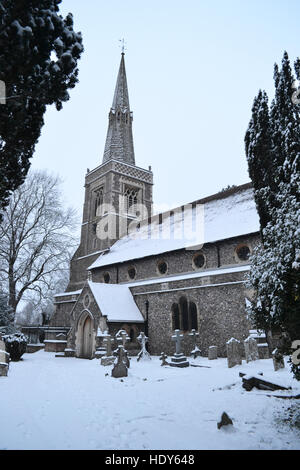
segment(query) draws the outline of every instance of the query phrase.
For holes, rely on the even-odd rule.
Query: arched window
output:
[[[197,307],[195,303],[191,301],[189,303],[185,296],[182,296],[179,300],[179,302],[172,305],[172,324],[173,330],[178,329],[185,331],[190,331],[193,329],[198,330],[198,320]]]
[[[196,304],[194,302],[190,302],[189,304],[189,308],[190,324],[191,330],[193,329],[198,330],[197,310]]]
[[[173,304],[172,309],[172,318],[173,330],[180,329],[180,317],[179,308],[178,304]]]
[[[138,200],[138,190],[134,188],[126,188],[124,195],[125,197],[125,206],[127,213],[132,215],[136,215],[135,213],[134,206],[137,204]]]
[[[103,188],[101,188],[95,192],[94,209],[94,216],[100,215],[98,214],[97,213],[98,207],[100,207],[103,203]]]
[[[183,331],[188,331],[189,329],[189,322],[188,303],[186,297],[181,297],[179,301],[180,310],[182,322],[182,327]]]

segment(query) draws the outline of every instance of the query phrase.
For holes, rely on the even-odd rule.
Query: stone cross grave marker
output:
[[[113,364],[113,363],[115,359],[112,352],[112,347],[113,337],[112,339],[111,335],[106,335],[106,336],[103,341],[103,343],[106,349],[105,355],[101,358],[101,365],[105,365],[104,366]]]
[[[130,339],[125,330],[119,330],[115,336],[119,346],[120,342],[124,348],[125,349],[126,349],[125,346],[126,342]]]
[[[176,367],[188,367],[189,365],[189,361],[188,363],[187,359],[181,351],[181,342],[183,338],[183,334],[181,334],[179,329],[176,329],[173,336],[172,334],[172,339],[175,343],[176,352],[175,352],[174,356],[171,357],[171,360],[170,365]]]
[[[169,365],[169,364],[166,359],[169,357],[163,352],[162,351],[160,358],[158,358],[162,361],[161,366],[168,365]]]
[[[148,338],[145,334],[144,332],[141,332],[137,338],[141,346],[141,350],[138,355],[137,360],[138,362],[140,359],[145,360],[151,360],[151,359],[150,355],[146,349],[146,343],[148,342]]]
[[[191,333],[189,333],[189,336],[193,337],[194,347],[192,351],[191,350],[191,355],[193,355],[193,358],[196,359],[196,357],[200,356],[201,354],[201,352],[196,343],[198,336],[199,338],[199,334],[194,328],[193,330],[192,328]]]
[[[183,338],[183,334],[181,334],[179,329],[178,329],[176,330],[175,331],[173,336],[172,334],[172,340],[175,341],[176,354],[181,354],[181,341]]]
[[[226,344],[227,354],[227,358],[228,366],[229,368],[242,364],[242,360],[240,350],[240,341],[234,338],[231,338]]]

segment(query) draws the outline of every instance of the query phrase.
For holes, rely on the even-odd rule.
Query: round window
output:
[[[204,267],[205,263],[205,257],[202,253],[198,253],[194,256],[193,261],[193,263],[195,268],[200,268]]]
[[[168,269],[168,266],[166,262],[164,261],[160,261],[157,266],[158,272],[161,274],[166,274]]]
[[[128,270],[128,277],[131,279],[135,279],[136,275],[136,268],[132,266],[133,267],[129,267]]]
[[[84,301],[83,301],[85,309],[86,307],[87,309],[90,303],[90,298],[88,294],[87,293],[84,297]]]
[[[103,277],[104,283],[109,283],[110,281],[110,275],[108,272],[104,274]]]
[[[250,253],[250,248],[246,245],[240,245],[236,250],[236,251],[238,258],[242,261],[246,261],[249,259],[251,252]]]

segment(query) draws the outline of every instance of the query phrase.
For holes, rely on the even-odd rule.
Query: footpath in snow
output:
[[[283,399],[268,395],[295,395],[300,393],[300,383],[293,379],[286,360],[286,368],[275,372],[271,359],[260,360],[228,369],[226,358],[210,361],[206,358],[190,359],[191,364],[206,366],[183,368],[161,367],[159,357],[152,357],[152,361],[138,362],[133,356],[127,378],[117,379],[111,377],[112,366],[103,367],[98,359],[88,360],[72,358],[55,358],[55,354],[40,351],[32,354],[24,354],[22,362],[10,363],[8,377],[0,377],[0,413],[2,425],[0,432],[0,449],[45,450],[76,449],[141,450],[238,449],[260,450],[265,449],[300,449],[300,400]],[[291,391],[268,392],[256,389],[248,392],[243,389],[239,371],[250,373],[263,372],[265,378],[293,387]],[[216,428],[223,410],[233,419],[233,426]],[[298,420],[298,427],[291,424]]]

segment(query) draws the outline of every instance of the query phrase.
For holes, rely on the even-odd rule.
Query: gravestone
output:
[[[115,378],[127,377],[128,375],[128,369],[126,365],[126,359],[127,355],[126,354],[123,346],[119,345],[118,348],[118,352],[117,357],[115,360],[114,366],[111,373],[111,376]]]
[[[112,365],[114,362],[115,358],[112,353],[112,344],[113,340],[111,336],[107,334],[103,341],[103,343],[106,349],[105,354],[105,355],[101,357],[101,361],[100,362],[102,366]]]
[[[124,330],[119,330],[115,336],[116,339],[118,343],[121,342],[124,349],[126,349],[125,346],[127,341],[130,339],[126,331]]]
[[[9,353],[6,352],[5,348],[5,344],[3,340],[1,338],[0,340],[0,376],[7,376],[9,365],[9,357],[10,357]]]
[[[174,356],[171,357],[171,361],[168,365],[175,367],[188,367],[189,365],[189,361],[188,363],[187,359],[181,351],[181,342],[183,338],[183,334],[180,334],[180,330],[177,329],[172,336],[172,340],[175,341],[176,352],[175,352]]]
[[[282,354],[277,348],[272,352],[272,356],[274,368],[275,372],[276,371],[280,369],[285,368],[284,359],[284,358]]]
[[[162,351],[161,356],[159,359],[162,361],[161,366],[168,365],[170,364],[166,361],[166,360],[168,356],[163,352]]]
[[[235,367],[233,366],[238,365],[242,364],[242,360],[240,350],[240,341],[234,338],[231,338],[226,344],[228,368]]]
[[[210,346],[208,350],[208,359],[210,360],[214,360],[218,358],[217,351],[217,346]]]
[[[230,418],[226,412],[223,412],[221,418],[221,420],[217,423],[217,427],[219,430],[222,426],[233,425],[232,419]]]
[[[258,347],[256,339],[253,337],[249,336],[244,342],[245,355],[246,361],[247,363],[251,361],[255,361],[259,359]]]
[[[107,330],[102,331],[99,326],[98,328],[96,338],[96,343],[97,345],[95,353],[95,357],[98,359],[99,357],[100,359],[105,356],[106,356],[106,348],[104,342],[105,338],[110,337],[110,336]]]
[[[151,359],[150,355],[146,349],[146,342],[148,341],[148,337],[146,336],[144,332],[141,332],[137,338],[141,346],[141,350],[138,355],[137,360],[138,361],[142,359],[143,360],[151,360]]]
[[[259,359],[266,359],[270,358],[269,346],[267,342],[267,338],[265,333],[263,331],[255,330],[251,330],[249,331],[250,335],[248,336],[255,338],[257,342],[258,351]]]
[[[199,337],[199,333],[194,329],[192,329],[190,334],[189,332],[189,336],[193,337],[194,346],[192,352],[191,350],[191,354],[193,357],[195,359],[201,355],[201,352],[196,343],[197,337]]]

